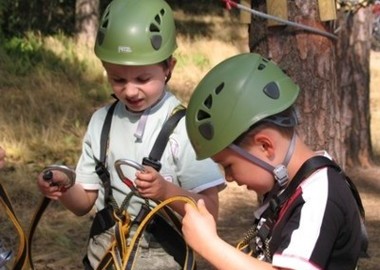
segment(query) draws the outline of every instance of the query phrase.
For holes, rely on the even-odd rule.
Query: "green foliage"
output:
[[[45,34],[55,34],[61,31],[65,31],[65,33],[69,35],[74,33],[75,19],[75,0],[59,0],[61,1],[53,0],[40,1],[18,0],[2,0],[2,14],[0,23],[2,31],[5,35],[7,37],[15,36],[22,37],[24,33],[31,31],[38,32]]]
[[[37,63],[41,62],[43,58],[42,49],[42,42],[40,39],[30,36],[26,38],[22,38],[14,37],[4,43],[4,49],[8,56],[15,61],[10,67],[12,71],[19,75],[23,75],[36,65]]]

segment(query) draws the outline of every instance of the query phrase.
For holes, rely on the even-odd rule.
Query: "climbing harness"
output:
[[[118,270],[133,269],[136,252],[143,233],[148,229],[149,225],[160,212],[164,212],[168,210],[167,205],[175,201],[180,201],[191,204],[194,207],[196,207],[194,200],[190,198],[182,196],[176,196],[161,202],[152,209],[148,211],[142,221],[141,221],[129,243],[127,241],[131,227],[133,223],[126,211],[125,214],[124,219],[120,219],[116,218],[115,239],[102,259],[97,269],[107,269],[111,264]],[[182,258],[181,262],[177,261],[182,265],[183,269],[195,269],[195,261],[194,254],[186,244],[186,251],[182,254],[186,254],[186,256]],[[178,232],[179,233],[180,228],[180,223],[176,223]],[[169,237],[167,234],[163,237]],[[173,217],[165,217],[169,219]],[[161,235],[164,232],[160,231]]]
[[[110,248],[101,261],[97,269],[104,269],[112,263],[118,269],[132,269],[142,233],[146,231],[152,234],[157,242],[161,245],[163,249],[175,259],[183,268],[188,270],[195,269],[195,259],[192,250],[188,247],[183,238],[181,230],[181,223],[178,216],[166,205],[174,200],[189,201],[187,197],[179,197],[161,202],[153,202],[158,205],[153,207],[147,198],[133,221],[129,213],[125,210],[132,196],[140,196],[132,181],[125,177],[120,166],[126,165],[131,166],[138,170],[142,171],[145,169],[141,165],[133,161],[126,159],[121,159],[114,162],[115,169],[119,177],[131,190],[127,195],[119,207],[112,195],[109,170],[106,167],[106,154],[108,146],[109,135],[114,109],[118,101],[116,100],[109,108],[102,128],[100,153],[99,160],[95,156],[96,164],[96,172],[102,181],[105,191],[105,208],[97,212],[90,230],[90,238],[100,234],[114,226],[115,226],[115,239]],[[186,111],[184,107],[181,105],[174,109],[171,115],[164,124],[159,134],[149,155],[143,159],[141,164],[152,167],[159,172],[161,168],[160,160],[170,136],[180,119],[184,116]],[[128,236],[133,226],[137,230],[128,244]],[[87,256],[84,257],[83,262],[87,269],[92,269],[89,263]]]
[[[279,212],[284,204],[294,193],[302,181],[315,171],[324,167],[330,167],[338,171],[342,175],[343,175],[353,195],[358,207],[361,217],[361,231],[362,235],[361,257],[367,257],[368,239],[367,231],[364,224],[365,212],[359,193],[351,179],[347,176],[335,162],[323,156],[315,156],[304,163],[286,189],[281,193],[270,198],[269,204],[266,205],[264,210],[260,208],[256,211],[262,212],[257,216],[255,212],[256,219],[252,227],[246,232],[241,241],[237,244],[236,248],[259,259],[271,262],[273,254],[270,249],[270,245],[272,230],[277,221]]]
[[[328,32],[312,27],[302,24],[294,22],[284,19],[268,14],[252,9],[231,0],[221,0],[226,3],[226,7],[227,9],[231,9],[231,7],[239,8],[240,9],[251,13],[252,14],[260,17],[266,19],[274,20],[281,23],[294,27],[318,34],[331,38],[335,40],[338,38],[337,36]]]

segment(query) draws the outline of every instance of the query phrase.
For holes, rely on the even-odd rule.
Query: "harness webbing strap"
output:
[[[278,218],[279,211],[283,205],[294,193],[303,180],[307,178],[313,172],[324,167],[330,167],[336,170],[341,174],[342,174],[348,184],[357,204],[361,216],[362,238],[362,256],[365,256],[368,244],[368,238],[363,221],[365,216],[364,213],[364,208],[358,191],[351,179],[349,178],[335,162],[324,156],[316,156],[307,160],[301,167],[296,174],[293,179],[282,193],[270,199],[267,207],[260,216],[266,220],[257,231],[257,223],[261,218],[257,218],[255,223],[251,229],[246,234],[243,240],[237,244],[237,248],[243,251],[252,252],[249,247],[249,243],[254,237],[259,236],[264,243],[268,240],[272,230]]]
[[[112,122],[113,113],[118,101],[117,99],[109,108],[104,122],[101,134],[100,149],[100,154],[99,159],[94,158],[96,162],[96,169],[95,167],[96,172],[103,183],[105,192],[104,193],[105,204],[108,205],[110,201],[110,197],[112,196],[112,193],[110,181],[110,176],[105,164],[106,164],[106,154],[108,147],[109,134]]]
[[[148,158],[144,158],[142,164],[151,166],[160,172],[161,166],[160,160],[161,158],[168,141],[170,134],[171,134],[181,118],[185,115],[186,111],[184,107],[180,107],[182,108],[177,108],[167,121],[166,121],[157,138],[153,146]]]
[[[276,212],[284,203],[295,191],[301,182],[308,176],[313,172],[324,167],[331,167],[337,170],[346,180],[352,192],[359,209],[360,214],[364,219],[364,209],[359,193],[351,179],[346,175],[343,172],[339,166],[333,161],[326,157],[322,156],[316,156],[311,158],[304,163],[296,174],[293,180],[291,181],[286,189],[270,203],[270,207],[268,208],[274,212]]]
[[[28,255],[28,249],[29,247],[27,238],[19,221],[17,218],[15,213],[8,195],[3,187],[0,182],[0,202],[4,207],[8,216],[14,225],[18,233],[19,237],[19,246],[17,255],[15,259],[14,264],[12,269],[15,270],[22,270],[26,267],[29,260]],[[32,270],[33,269],[33,265],[31,264],[30,266]]]

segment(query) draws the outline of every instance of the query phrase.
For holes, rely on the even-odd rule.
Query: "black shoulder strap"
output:
[[[329,159],[322,156],[315,156],[306,161],[302,165],[292,180],[286,188],[281,194],[269,199],[269,205],[261,215],[262,218],[265,218],[266,222],[262,225],[258,232],[258,236],[262,239],[267,239],[271,233],[272,229],[275,224],[277,220],[277,216],[282,205],[293,195],[297,188],[303,180],[307,178],[310,174],[319,169],[328,166],[332,166],[336,164]],[[259,217],[257,221],[260,219]]]
[[[111,126],[112,118],[115,106],[118,101],[116,101],[110,106],[102,128],[100,146],[100,156],[98,160],[95,156],[96,166],[96,172],[103,183],[105,191],[105,203],[106,207],[102,210],[97,212],[90,231],[90,237],[101,233],[114,225],[114,221],[110,212],[110,203],[112,196],[112,192],[109,172],[105,165],[106,159],[106,154],[108,146],[109,134]],[[160,160],[163,152],[169,139],[170,134],[171,134],[181,118],[185,115],[185,108],[182,106],[178,106],[164,124],[157,138],[149,156],[143,159],[143,164],[154,167],[158,171],[160,170],[161,166]]]
[[[110,181],[110,176],[105,164],[106,160],[106,154],[108,146],[109,133],[110,131],[112,120],[114,110],[118,101],[117,99],[110,107],[107,112],[107,114],[102,128],[100,146],[100,155],[98,160],[95,156],[94,158],[96,162],[96,166],[95,168],[96,172],[103,183],[105,191],[104,195],[105,197],[105,203],[107,206],[109,202],[112,195],[112,191]]]
[[[156,140],[148,157],[145,157],[142,162],[145,165],[151,166],[160,172],[161,166],[160,160],[163,153],[169,139],[170,134],[171,134],[181,118],[185,115],[186,109],[182,106],[181,106],[176,108],[176,109],[166,121],[163,126]]]
[[[324,167],[329,167],[333,168],[339,172],[345,178],[348,185],[354,197],[361,215],[362,245],[362,252],[361,256],[365,257],[366,255],[368,244],[368,236],[363,222],[365,215],[364,208],[358,191],[356,187],[352,181],[335,162],[326,157],[322,156],[316,156],[307,160],[301,167],[298,171],[293,179],[289,184],[287,188],[280,195],[275,197],[270,200],[268,208],[264,212],[262,216],[267,220],[263,226],[259,229],[258,234],[262,239],[266,239],[270,234],[273,227],[276,221],[278,213],[281,207],[290,197],[295,191],[301,182],[308,176],[315,171]]]
[[[276,201],[271,203],[271,206],[276,208],[281,206],[295,191],[301,182],[308,176],[315,171],[324,167],[331,167],[338,171],[346,180],[349,186],[358,205],[359,210],[363,218],[364,216],[364,208],[358,191],[356,187],[352,181],[335,162],[326,157],[322,156],[314,156],[306,161],[301,167],[296,174],[293,179],[283,193],[273,199]]]
[[[107,112],[107,113],[103,126],[101,134],[100,150],[100,154],[99,161],[103,162],[104,164],[106,157],[106,153],[107,151],[109,134],[111,126],[113,114],[115,108],[117,103],[118,103],[118,100],[117,100],[112,103]]]

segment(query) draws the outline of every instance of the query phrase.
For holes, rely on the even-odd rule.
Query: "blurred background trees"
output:
[[[380,42],[380,2],[372,0],[351,0],[325,1],[319,0],[297,1],[278,0],[274,1],[267,0],[249,1],[245,0],[240,2],[247,3],[254,9],[264,12],[286,14],[288,20],[298,22],[336,35],[336,39],[279,24],[254,16],[249,23],[249,51],[260,53],[278,63],[304,90],[299,102],[303,117],[301,133],[309,143],[317,149],[327,149],[343,166],[357,164],[368,167],[372,162],[372,153],[370,137],[369,90],[369,54],[371,47],[375,50]],[[100,0],[2,0],[0,4],[0,42],[14,38],[27,38],[30,32],[44,36],[60,34],[73,37],[77,42],[91,47],[95,40],[99,17],[110,1]],[[181,0],[167,0],[174,10],[181,10],[184,15],[195,14],[199,16],[226,12],[223,1],[216,0],[212,1],[206,0],[189,1]],[[327,15],[318,8],[319,3],[335,2],[338,10],[327,13],[337,16],[329,19],[320,19]],[[233,10],[229,12],[240,12]]]

